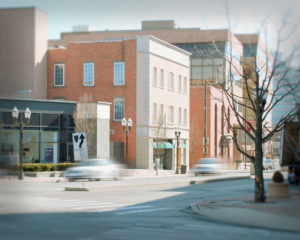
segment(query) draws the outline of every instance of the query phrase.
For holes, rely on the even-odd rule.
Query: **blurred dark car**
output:
[[[220,172],[221,168],[220,160],[216,158],[203,158],[199,160],[198,161],[195,166],[194,165],[193,171],[196,176],[200,174],[215,174]]]
[[[72,181],[80,179],[83,179],[94,180],[98,181],[102,179],[112,179],[116,180],[119,179],[121,169],[123,168],[123,165],[112,160],[108,159],[90,159],[81,163],[77,166],[69,168],[64,172],[64,177],[68,179],[68,181]]]

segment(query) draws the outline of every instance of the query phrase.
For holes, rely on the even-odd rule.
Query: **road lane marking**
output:
[[[110,208],[122,206],[128,206],[131,204],[108,204],[110,205],[98,206],[94,206],[90,207],[92,206],[86,207],[76,207],[72,209],[78,210],[82,210],[86,209],[84,210],[90,209],[94,209],[98,208],[96,209],[103,208]],[[100,211],[102,211],[101,209]]]
[[[126,207],[118,209],[119,210],[127,210],[134,209],[147,208],[152,207],[154,206],[146,205],[144,206],[134,206]]]
[[[170,209],[172,208],[156,208],[152,209],[147,209],[139,210],[135,210],[123,212],[114,213],[116,214],[119,215],[125,215],[130,214],[141,213],[146,212],[161,211]]]

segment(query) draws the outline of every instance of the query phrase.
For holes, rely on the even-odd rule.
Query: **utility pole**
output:
[[[246,120],[245,125],[246,131],[247,129],[247,113],[246,108],[247,104],[245,99],[245,105],[244,110],[245,108],[244,112],[245,120]],[[245,137],[244,142],[245,146],[244,149],[245,147],[245,152],[247,152],[247,135],[245,131],[244,135],[245,133]],[[246,162],[247,158],[245,154],[244,156],[244,169],[246,169]]]
[[[207,80],[205,80],[205,105],[204,109],[205,107],[205,112],[204,127],[204,157],[206,157],[207,153]]]

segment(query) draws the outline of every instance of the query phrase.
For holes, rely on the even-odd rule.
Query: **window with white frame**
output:
[[[119,121],[123,119],[124,115],[124,98],[115,98],[114,101],[114,119],[115,121]]]
[[[184,124],[186,127],[187,123],[187,109],[184,109],[184,117],[183,115],[184,120]]]
[[[153,69],[153,86],[155,86],[156,88],[157,84],[157,69],[155,66]]]
[[[187,94],[187,79],[188,78],[184,77],[184,94]]]
[[[114,85],[124,85],[125,83],[125,73],[124,75],[125,69],[124,70],[125,65],[124,62],[114,62]]]
[[[94,63],[84,63],[84,86],[94,86]]]
[[[173,123],[174,117],[174,110],[173,106],[169,106],[168,111],[168,121],[169,123]]]
[[[164,105],[162,104],[160,105],[159,116],[159,120],[160,122],[164,121],[163,117],[164,119]]]
[[[182,89],[182,80],[181,75],[178,75],[178,93],[181,93]]]
[[[239,112],[239,100],[236,98],[234,98],[234,110],[235,112]]]
[[[157,121],[157,103],[154,103],[153,106],[153,121]]]
[[[182,113],[182,110],[179,106],[178,111],[178,123],[179,127],[181,124],[181,120],[182,116],[181,117]]]
[[[64,72],[65,64],[61,63],[59,64],[54,64],[54,86],[64,86]]]
[[[164,71],[162,68],[160,71],[160,87],[163,88],[164,86]]]
[[[174,89],[174,74],[171,72],[169,72],[168,87],[168,89],[173,91]]]

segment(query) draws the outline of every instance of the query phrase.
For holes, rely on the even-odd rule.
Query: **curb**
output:
[[[227,211],[227,214],[223,216],[216,216],[216,211],[218,207],[210,206],[197,207],[197,204],[190,204],[189,207],[193,213],[198,215],[199,218],[209,221],[213,222],[217,222],[223,224],[227,224],[237,226],[247,227],[254,228],[266,229],[274,231],[282,231],[298,233],[300,232],[299,228],[298,219],[293,217],[289,217],[283,216],[283,220],[275,214],[265,213],[258,212],[254,210],[249,210],[242,207],[235,207],[237,208],[229,207]],[[252,215],[252,218],[256,216],[257,220],[254,220],[249,216],[249,220],[243,220],[239,217],[232,218],[232,210],[238,208],[239,208],[238,212],[241,213],[241,210],[245,215]],[[270,219],[279,219],[274,224],[267,221]],[[207,211],[213,211],[211,216]],[[231,219],[226,219],[226,216],[231,216]],[[259,222],[257,219],[263,219]],[[289,221],[293,224],[288,224]],[[293,218],[293,221],[289,220]],[[223,207],[219,207],[220,209]],[[202,212],[201,210],[202,207]]]
[[[249,176],[238,176],[236,177],[221,178],[217,179],[211,179],[196,181],[190,181],[191,186],[193,184],[202,184],[211,182],[226,181],[237,180],[244,179],[248,179],[251,177]]]
[[[65,187],[65,191],[89,191],[89,189],[81,187]]]

